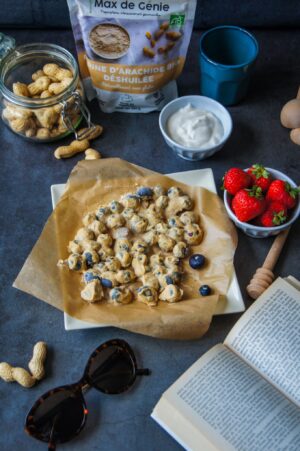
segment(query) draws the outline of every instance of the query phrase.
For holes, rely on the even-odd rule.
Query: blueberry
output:
[[[182,276],[182,274],[180,272],[176,271],[172,273],[172,279],[173,279],[175,283],[180,281]]]
[[[80,270],[82,265],[81,263],[82,262],[78,260],[74,269],[76,270]]]
[[[100,207],[97,212],[96,214],[96,218],[99,219],[101,219],[107,212],[107,211],[106,207]]]
[[[112,288],[112,284],[111,280],[103,278],[101,280],[102,287],[103,286],[107,288]]]
[[[173,284],[173,281],[172,277],[167,275],[165,278],[166,283],[169,285]]]
[[[119,289],[113,289],[111,293],[111,297],[113,300],[117,300],[120,296],[120,292]]]
[[[87,283],[92,281],[93,279],[93,274],[91,273],[85,273],[84,276],[84,281]]]
[[[203,255],[199,254],[194,254],[190,257],[189,262],[190,266],[194,269],[198,269],[200,268],[204,265],[205,261],[205,257]]]
[[[136,199],[138,202],[139,199],[137,195],[133,194],[128,194],[127,196],[126,194],[126,199]]]
[[[200,294],[203,296],[207,296],[211,294],[211,288],[207,285],[202,285],[199,290]]]
[[[152,197],[153,195],[153,190],[151,188],[147,187],[140,187],[137,191],[137,195],[140,197]]]
[[[84,257],[85,255],[87,265],[88,267],[92,267],[93,266],[93,262],[92,255],[90,252],[85,252]]]
[[[84,281],[87,283],[91,282],[93,280],[97,280],[95,279],[101,280],[99,276],[91,272],[86,272],[84,275]]]

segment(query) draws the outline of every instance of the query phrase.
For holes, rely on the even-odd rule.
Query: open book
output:
[[[163,395],[152,413],[152,417],[186,449],[204,451],[300,451],[300,283],[295,279],[289,276],[286,280],[278,278],[248,310],[235,325],[226,338],[224,344],[217,345],[205,354],[180,377]]]

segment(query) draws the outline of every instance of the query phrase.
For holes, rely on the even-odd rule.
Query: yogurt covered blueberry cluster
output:
[[[71,270],[82,273],[82,280],[85,285],[81,292],[81,298],[88,302],[97,302],[105,299],[105,290],[109,290],[109,299],[118,305],[131,303],[134,299],[151,307],[157,306],[159,300],[171,303],[181,301],[184,292],[180,287],[180,282],[183,276],[182,260],[189,255],[191,246],[200,244],[203,237],[203,231],[199,224],[199,217],[193,210],[193,200],[178,187],[172,187],[167,191],[158,185],[153,187],[142,186],[137,188],[136,192],[124,194],[119,200],[113,200],[107,205],[101,205],[93,212],[88,213],[83,217],[82,226],[68,246],[69,256],[62,264]]]

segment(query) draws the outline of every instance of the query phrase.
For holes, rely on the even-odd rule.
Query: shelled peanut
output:
[[[33,349],[33,355],[28,365],[29,369],[31,373],[23,368],[19,367],[14,367],[6,362],[0,362],[0,378],[7,382],[16,382],[22,386],[26,388],[30,388],[38,381],[45,377],[45,363],[47,351],[47,346],[45,342],[37,342]]]
[[[60,103],[55,104],[54,106],[46,107],[37,104],[36,107],[27,108],[15,105],[5,100],[2,115],[3,120],[8,124],[13,131],[27,137],[39,140],[47,140],[55,138],[65,134],[68,130],[62,118],[62,107]],[[53,63],[43,65],[43,68],[38,70],[32,74],[32,83],[27,84],[19,82],[13,83],[12,90],[15,95],[31,99],[48,99],[63,92],[72,82],[73,78],[73,73],[68,69],[63,68]],[[72,108],[75,99],[71,98],[67,100],[68,112],[68,116],[74,125],[78,122],[80,115],[76,108]],[[78,85],[76,91],[83,97],[82,86]]]
[[[85,159],[89,160],[100,159],[101,155],[97,150],[90,148],[90,141],[96,139],[101,135],[103,131],[103,127],[100,125],[94,125],[89,128],[83,128],[78,131],[78,139],[73,141],[68,145],[59,147],[55,150],[54,154],[55,158],[59,159],[70,158],[78,153],[85,152]]]

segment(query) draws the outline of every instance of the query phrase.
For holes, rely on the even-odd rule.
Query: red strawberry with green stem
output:
[[[274,180],[271,184],[269,188],[265,199],[269,202],[276,201],[280,201],[289,209],[293,208],[296,204],[299,191],[299,188],[292,188],[290,184],[283,180]]]
[[[239,191],[234,197],[232,201],[232,208],[236,216],[239,220],[243,222],[247,222],[257,217],[264,211],[266,203],[264,198],[262,192],[261,188],[255,186],[250,189],[243,189]]]
[[[259,164],[253,164],[247,171],[247,172],[250,176],[252,180],[253,185],[259,186],[262,189],[263,193],[267,191],[271,183],[271,176],[269,172],[267,171],[265,167]]]
[[[239,168],[230,168],[225,174],[223,178],[223,189],[226,189],[231,195],[235,195],[238,191],[244,188],[248,188],[251,184],[251,179],[250,175],[246,173],[246,172]]]
[[[271,227],[278,226],[286,222],[287,218],[287,210],[286,206],[282,203],[277,201],[270,203],[265,211],[257,219],[258,224],[263,226],[266,227]]]

